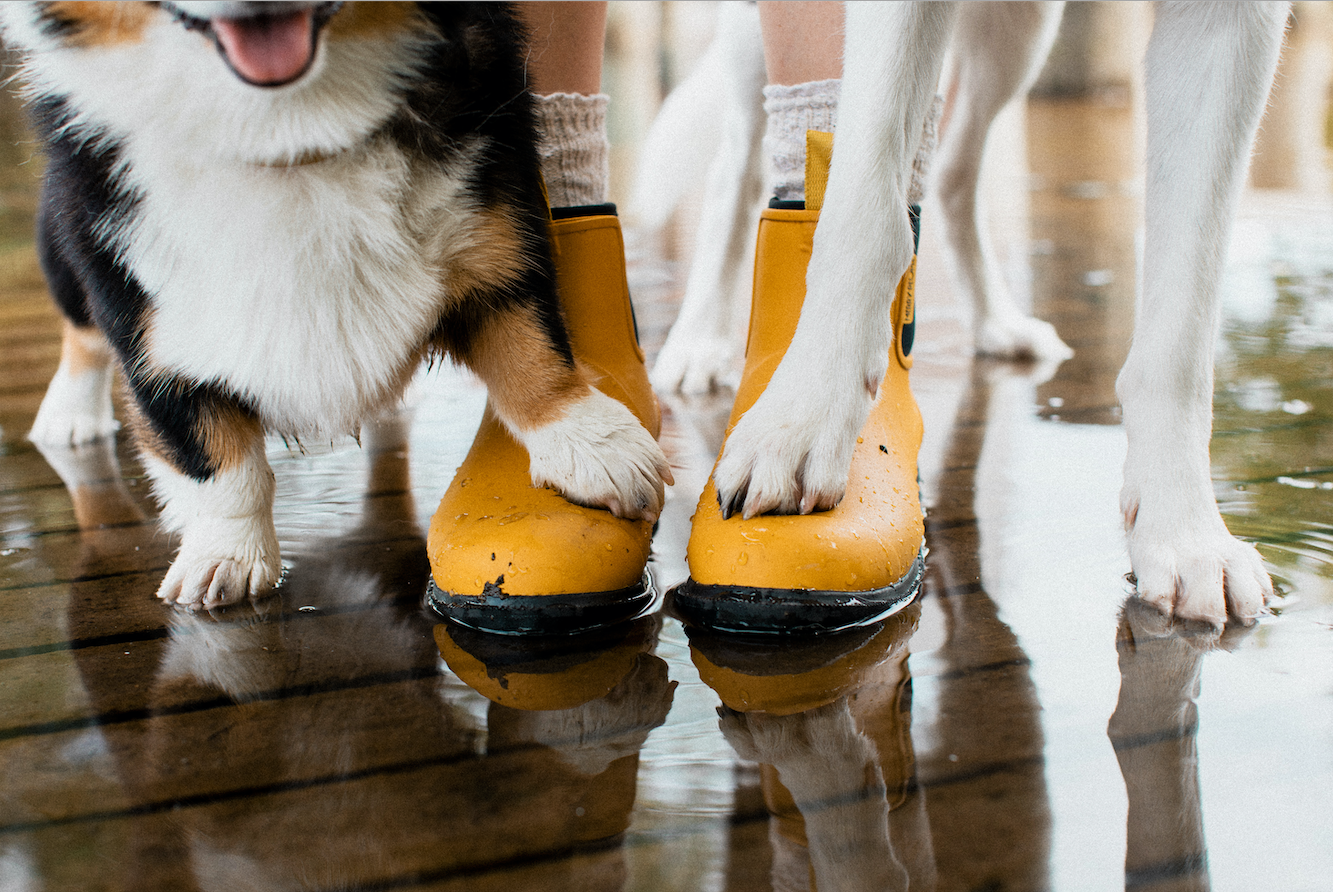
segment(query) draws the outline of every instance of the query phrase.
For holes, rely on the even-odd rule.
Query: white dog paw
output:
[[[114,417],[111,398],[111,370],[92,371],[73,376],[61,368],[52,379],[28,436],[29,441],[47,446],[75,446],[87,444],[114,435],[120,426]]]
[[[871,402],[863,390],[850,399],[835,399],[825,395],[822,407],[806,406],[779,398],[771,386],[735,426],[713,473],[723,516],[739,513],[747,519],[766,513],[803,514],[835,507],[845,494],[856,435],[864,424]]]
[[[1064,343],[1053,326],[1042,320],[1022,314],[1003,317],[990,317],[978,323],[975,340],[975,349],[978,354],[1005,359],[1028,359],[1040,361],[1063,361],[1073,356],[1073,350]]]
[[[673,328],[655,361],[650,379],[654,390],[664,394],[678,392],[690,396],[704,395],[721,386],[735,386],[738,382],[736,345],[731,339],[719,337],[687,337]]]
[[[227,548],[223,537],[200,535],[187,535],[158,592],[158,597],[165,602],[193,609],[212,609],[264,595],[277,585],[281,577],[280,554],[275,532],[271,529],[243,541],[232,542],[233,548]]]
[[[588,396],[572,405],[559,420],[517,435],[529,452],[531,477],[534,485],[552,487],[574,503],[607,509],[618,517],[654,521],[660,514],[664,499],[664,486],[673,482],[667,458],[653,437],[623,404],[593,389]]]
[[[1255,547],[1231,537],[1218,515],[1215,521],[1204,524],[1162,524],[1151,522],[1139,509],[1128,537],[1131,564],[1139,597],[1168,616],[1223,627],[1230,616],[1243,622],[1250,623],[1264,612],[1266,603],[1273,593],[1271,580]]]

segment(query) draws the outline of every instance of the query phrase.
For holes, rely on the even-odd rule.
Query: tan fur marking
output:
[[[529,265],[516,224],[509,217],[495,210],[485,210],[475,214],[470,232],[445,248],[446,253],[443,259],[444,281],[452,303],[464,299],[469,295],[516,281],[527,271]]]
[[[146,418],[137,402],[127,386],[122,388],[125,424],[138,451],[154,456],[169,466],[175,466],[169,457],[169,451],[164,442]]]
[[[87,327],[78,326],[66,320],[63,325],[61,357],[71,374],[78,375],[105,369],[113,360],[113,355],[109,344],[101,331],[91,326]]]
[[[569,405],[586,395],[589,385],[586,376],[578,369],[567,366],[532,313],[520,308],[493,315],[473,339],[467,356],[460,357],[487,385],[489,398],[499,415],[522,430],[530,430],[561,418]]]
[[[263,429],[258,420],[234,406],[223,406],[200,414],[197,432],[210,464],[216,472],[228,471],[254,458],[257,448],[262,455]],[[138,450],[152,455],[171,467],[178,467],[171,456],[172,451],[144,416],[136,401],[128,393],[124,401],[128,425]]]
[[[263,428],[258,420],[234,406],[220,405],[200,415],[200,439],[212,466],[219,472],[230,470],[253,459],[257,441],[263,441]]]
[[[52,2],[48,8],[50,13],[60,20],[73,22],[77,25],[67,40],[71,45],[82,47],[103,46],[140,41],[145,27],[159,11],[154,4],[139,2]]]
[[[349,2],[330,19],[327,28],[328,33],[335,38],[363,38],[368,36],[385,35],[407,29],[417,14],[416,4],[408,2]]]

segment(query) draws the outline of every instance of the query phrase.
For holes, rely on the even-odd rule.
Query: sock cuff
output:
[[[771,167],[771,175],[774,195],[781,200],[802,200],[804,196],[805,148],[807,129],[834,133],[841,82],[838,78],[792,85],[769,85],[764,87],[764,107],[767,121],[764,144]]]
[[[908,205],[921,204],[925,196],[929,172],[934,154],[938,146],[938,126],[942,113],[944,100],[942,96],[936,95],[926,115],[923,127],[921,141],[913,161],[912,173],[907,192]]]
[[[551,207],[594,205],[605,203],[609,182],[609,147],[606,119],[609,97],[605,94],[554,93],[534,96],[540,134],[538,149]]]
[[[609,95],[601,93],[591,95],[570,93],[534,94],[538,114],[544,133],[548,128],[558,132],[567,130],[578,131],[605,130],[605,126]]]

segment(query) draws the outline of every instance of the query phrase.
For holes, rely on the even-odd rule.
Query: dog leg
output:
[[[742,306],[741,272],[752,264],[753,234],[757,221],[755,210],[762,189],[761,148],[763,129],[762,89],[764,82],[763,51],[756,8],[748,4],[724,4],[718,12],[717,36],[694,76],[707,83],[706,90],[722,93],[718,119],[722,124],[721,142],[708,170],[694,252],[679,314],[655,362],[651,380],[657,391],[701,394],[734,376],[746,307]]]
[[[1260,613],[1272,586],[1255,549],[1230,537],[1217,508],[1210,475],[1209,443],[1212,417],[1213,351],[1219,316],[1217,285],[1235,203],[1243,186],[1248,156],[1276,65],[1287,14],[1286,3],[1168,4],[1160,5],[1146,60],[1148,115],[1148,168],[1144,278],[1130,353],[1117,383],[1128,441],[1122,502],[1131,563],[1141,597],[1168,614],[1222,625],[1228,614],[1247,621]]]
[[[746,518],[770,511],[807,513],[836,505],[845,491],[852,452],[887,366],[891,337],[890,309],[897,284],[913,256],[913,239],[905,201],[911,166],[937,85],[956,9],[953,3],[852,3],[846,9],[846,47],[837,139],[824,205],[807,274],[807,292],[794,339],[762,395],[736,425],[714,472],[720,504],[741,506]]]
[[[278,583],[281,573],[279,546],[272,516],[275,482],[265,454],[263,433],[258,420],[230,404],[210,401],[199,408],[191,424],[176,426],[163,423],[160,403],[149,402],[145,408],[141,399],[141,417],[133,428],[140,442],[140,457],[162,504],[162,525],[181,535],[181,545],[157,593],[163,601],[188,607],[210,609],[264,594]]]
[[[941,154],[938,191],[942,206],[946,254],[956,287],[971,300],[974,313],[974,334],[976,353],[1007,358],[1068,359],[1072,354],[1049,323],[1033,318],[1018,308],[1010,294],[995,256],[991,238],[978,214],[979,175],[989,130],[998,113],[1014,98],[1025,94],[1039,73],[1057,33],[1063,4],[1046,2],[966,3],[960,12],[954,46],[952,82],[955,94]]]
[[[660,514],[664,498],[664,482],[672,480],[666,456],[640,421],[620,402],[585,384],[580,395],[571,399],[555,419],[532,428],[509,427],[530,454],[530,474],[535,486],[551,486],[575,504],[603,507],[618,517],[655,521]]]
[[[532,308],[519,306],[492,314],[478,328],[458,355],[486,383],[491,407],[509,432],[528,451],[530,475],[535,486],[550,486],[576,504],[606,508],[618,517],[656,519],[664,500],[664,483],[671,479],[668,461],[650,432],[625,404],[591,386],[588,376],[557,349]],[[603,332],[607,338],[619,333]]]
[[[67,320],[64,324],[60,363],[43,399],[28,437],[33,442],[47,446],[80,445],[113,435],[120,427],[113,414],[112,387],[114,376],[114,359],[110,346],[100,331],[90,326],[79,326]]]

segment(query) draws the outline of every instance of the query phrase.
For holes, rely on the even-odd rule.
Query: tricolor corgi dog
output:
[[[507,5],[482,3],[50,3],[3,4],[4,37],[23,57],[23,77],[48,164],[38,223],[38,251],[53,295],[67,319],[61,361],[29,436],[42,444],[75,444],[112,434],[111,368],[121,368],[132,432],[180,548],[157,594],[166,602],[209,608],[261,594],[278,583],[282,567],[272,513],[275,480],[265,458],[264,433],[326,438],[347,434],[395,403],[425,357],[447,353],[480,375],[498,417],[529,453],[533,484],[553,486],[572,501],[651,519],[661,510],[666,461],[655,441],[624,406],[594,389],[574,361],[556,293],[531,100],[525,88],[524,33]]]

